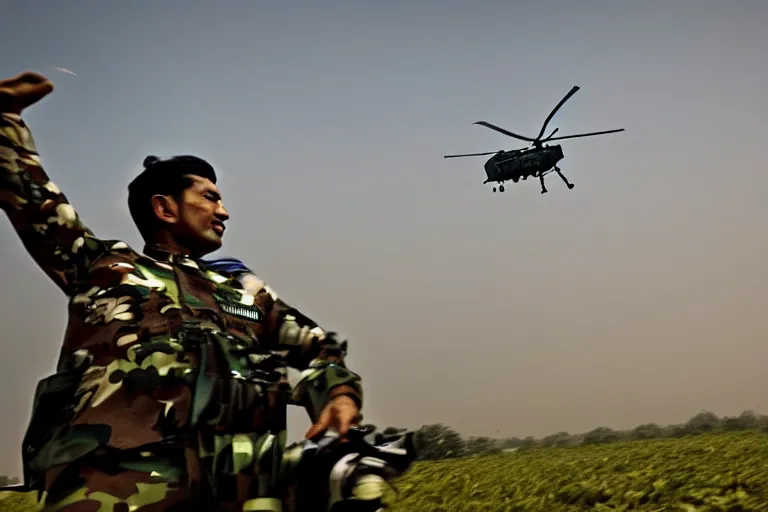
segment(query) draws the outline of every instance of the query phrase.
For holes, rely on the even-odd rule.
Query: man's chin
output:
[[[220,249],[222,247],[223,243],[222,237],[218,237],[212,238],[209,242],[209,246],[211,247],[210,252]]]
[[[196,249],[196,253],[202,256],[208,254],[217,250],[221,248],[223,244],[222,237],[214,233],[212,233],[198,241]]]

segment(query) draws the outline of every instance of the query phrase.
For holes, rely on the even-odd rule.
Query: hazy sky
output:
[[[578,433],[600,426],[627,428],[646,422],[679,423],[705,408],[729,416],[751,409],[768,414],[768,295],[767,170],[762,153],[766,148],[768,3],[761,1],[555,1],[225,2],[4,1],[0,5],[0,74],[7,76],[32,68],[53,78],[57,91],[26,114],[50,175],[97,234],[142,246],[126,209],[126,187],[147,154],[196,153],[215,164],[232,219],[222,254],[243,258],[283,296],[326,327],[343,332],[350,340],[349,365],[364,376],[366,422],[411,427],[442,421],[466,435],[541,436],[562,430]],[[20,447],[36,382],[53,372],[66,322],[65,299],[30,259],[6,220],[0,223],[1,295],[0,394],[0,473],[20,474]],[[534,137],[550,110],[574,84],[582,87],[552,121],[562,134],[626,127],[624,133],[565,141],[561,168],[576,187],[570,192],[555,174],[548,177],[549,195],[540,195],[537,180],[509,185],[502,195],[483,184],[482,158],[443,160],[443,154],[522,148],[524,143],[471,123],[485,120]],[[292,439],[309,425],[302,410],[291,410]],[[74,71],[76,76],[54,71],[56,65]]]

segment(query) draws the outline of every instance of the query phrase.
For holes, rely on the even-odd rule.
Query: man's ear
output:
[[[152,208],[155,215],[160,221],[166,222],[172,224],[178,222],[179,212],[179,208],[177,202],[171,197],[159,194],[152,196],[151,200]]]

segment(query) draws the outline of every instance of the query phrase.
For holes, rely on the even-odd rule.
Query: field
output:
[[[634,441],[560,448],[545,448],[472,458],[418,463],[398,485],[401,498],[391,512],[458,512],[533,511],[552,512],[590,510],[597,511],[666,511],[689,512],[722,511],[768,511],[768,432],[734,432],[701,435],[687,438]],[[34,508],[19,501],[13,504],[0,498],[0,509],[4,512],[32,512]]]
[[[547,448],[454,461],[418,463],[400,484],[400,502],[392,511],[444,511],[448,512],[481,511],[536,511],[551,512],[589,510],[600,511],[764,511],[768,510],[768,434],[756,431],[724,434],[708,434],[689,438],[634,441],[560,448]]]

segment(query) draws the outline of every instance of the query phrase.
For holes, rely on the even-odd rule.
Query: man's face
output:
[[[216,185],[206,178],[195,176],[189,176],[194,183],[183,191],[179,200],[176,221],[171,227],[174,238],[194,253],[201,255],[217,250],[221,247],[223,234],[225,230],[224,222],[229,219],[229,215],[221,200],[221,195]]]

